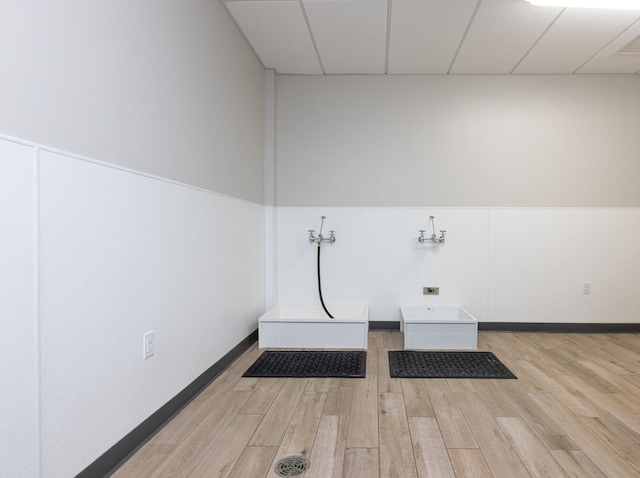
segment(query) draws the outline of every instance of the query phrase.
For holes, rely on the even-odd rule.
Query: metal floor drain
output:
[[[274,469],[275,472],[278,476],[285,477],[297,476],[305,472],[309,468],[310,464],[309,460],[302,456],[291,456],[282,459],[277,462]]]

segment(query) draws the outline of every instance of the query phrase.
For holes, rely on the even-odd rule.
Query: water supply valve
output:
[[[317,236],[315,234],[315,230],[308,230],[309,234],[309,241],[318,243],[318,245],[323,242],[333,243],[336,241],[335,234],[335,230],[330,230],[329,233],[330,233],[329,237],[324,237],[322,234],[322,230],[324,219],[326,219],[326,216],[321,216],[321,224],[319,232]]]
[[[435,232],[435,227],[434,216],[429,216],[431,222],[432,228],[432,234],[430,237],[426,237],[425,234],[426,230],[419,230],[420,235],[417,240],[421,243],[427,242],[431,242],[435,244],[444,243],[445,241],[446,230],[440,230],[440,236],[437,236]]]

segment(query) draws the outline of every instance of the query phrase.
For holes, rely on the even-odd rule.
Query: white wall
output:
[[[2,390],[0,394],[0,476],[69,477],[80,472],[250,334],[264,309],[265,273],[264,209],[265,71],[218,0],[158,0],[91,2],[68,0],[49,2],[9,0],[0,2],[0,205],[0,313],[4,329],[0,342]],[[142,361],[142,333],[155,329],[156,353],[150,360]]]
[[[278,302],[318,302],[315,274],[315,249],[307,240],[307,229],[318,229],[321,214],[328,216],[325,228],[337,230],[338,242],[323,249],[323,290],[327,302],[369,302],[372,320],[399,320],[400,303],[460,302],[484,322],[640,323],[640,300],[632,287],[640,278],[640,200],[638,152],[640,148],[640,76],[352,76],[326,77],[279,76],[277,94],[277,202],[278,206],[277,295]],[[444,246],[418,245],[417,230],[429,228],[428,215],[436,215],[437,227],[450,231]],[[422,286],[441,286],[440,297],[422,297]],[[584,281],[592,281],[592,294],[582,295]]]
[[[614,323],[640,323],[640,298],[635,289],[640,277],[640,208],[508,208],[491,210],[489,218],[489,298],[488,319],[496,321]],[[591,282],[591,295],[582,295],[582,282]]]
[[[322,291],[326,303],[370,303],[370,320],[399,320],[399,303],[423,302],[422,286],[440,286],[442,291],[441,300],[454,303],[465,303],[475,314],[483,315],[486,308],[487,230],[486,211],[467,209],[431,209],[430,213],[436,215],[436,225],[442,229],[451,229],[452,233],[445,247],[419,244],[417,240],[419,229],[426,229],[428,214],[419,208],[309,208],[281,207],[278,211],[278,302],[283,303],[318,303],[316,270],[317,246],[309,242],[307,230],[313,229],[318,233],[321,215],[326,215],[323,231],[336,230],[336,243],[321,245]]]
[[[220,2],[211,0],[115,0],[92,2],[77,0],[39,1],[5,0],[0,3],[0,57],[2,61],[0,80],[0,132],[15,137],[256,202],[263,202],[264,70]]]
[[[316,268],[316,245],[308,241],[308,228],[318,231],[321,215],[327,216],[323,230],[336,229],[336,243],[322,245],[321,259],[323,296],[326,303],[369,303],[372,321],[400,321],[400,304],[461,304],[482,322],[599,323],[640,323],[640,297],[634,290],[640,278],[640,208],[513,208],[279,207],[278,212],[278,302],[283,303],[318,303]],[[437,231],[447,229],[445,244],[418,243],[418,229],[430,230],[429,215],[434,215]],[[440,287],[440,296],[423,296],[422,287]],[[582,282],[591,282],[591,295],[582,294]]]
[[[328,77],[282,76],[278,78],[278,206],[414,206],[597,207],[640,206],[640,190],[637,186],[640,168],[637,156],[640,149],[640,76],[355,76]]]
[[[264,312],[264,206],[65,153],[0,139],[2,178],[9,186],[3,190],[3,208],[12,227],[3,237],[3,266],[2,285],[3,317],[7,305],[8,328],[2,343],[3,375],[8,386],[2,389],[2,476],[37,476],[35,460],[42,456],[42,477],[65,477],[77,474],[173,397],[257,328],[257,318]],[[142,336],[148,330],[155,331],[155,355],[145,361],[142,357]],[[33,209],[33,195],[39,198],[37,208]],[[33,294],[36,275],[39,293]],[[34,244],[34,226],[40,231]]]
[[[34,250],[34,170],[32,148],[12,142],[0,141],[0,238],[0,321],[2,328],[0,335],[0,411],[0,477],[28,477],[36,475],[38,400],[38,383],[36,371],[37,349],[36,318],[38,305],[34,300],[37,274]]]

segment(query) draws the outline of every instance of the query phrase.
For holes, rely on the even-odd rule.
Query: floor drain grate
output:
[[[308,470],[310,464],[309,460],[302,456],[290,456],[292,457],[287,457],[280,460],[276,463],[274,470],[277,475],[283,477],[287,477],[296,476],[301,474]]]

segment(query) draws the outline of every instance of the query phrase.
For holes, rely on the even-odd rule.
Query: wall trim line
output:
[[[77,475],[76,478],[91,478],[99,476],[110,476],[128,459],[156,434],[201,392],[213,382],[227,368],[257,341],[258,333],[257,328],[219,360],[164,405],[145,420]]]
[[[35,451],[34,463],[36,477],[40,478],[43,474],[42,458],[43,454],[42,449],[42,347],[41,304],[41,267],[40,212],[40,148],[34,146],[31,150],[32,158],[32,172],[33,176],[32,191],[33,204],[32,214],[33,254],[32,258],[33,276],[33,339],[34,355],[33,359],[34,371],[34,391],[35,397],[34,410],[35,418],[34,441]]]
[[[189,189],[208,194],[253,205],[264,206],[263,204],[239,197],[232,196],[227,194],[167,178],[105,161],[95,159],[29,141],[1,134],[0,135],[0,140],[4,140],[25,146],[35,148],[38,152],[42,151],[63,156],[80,161],[108,168],[122,172],[139,176],[153,180],[170,184],[176,186]]]

